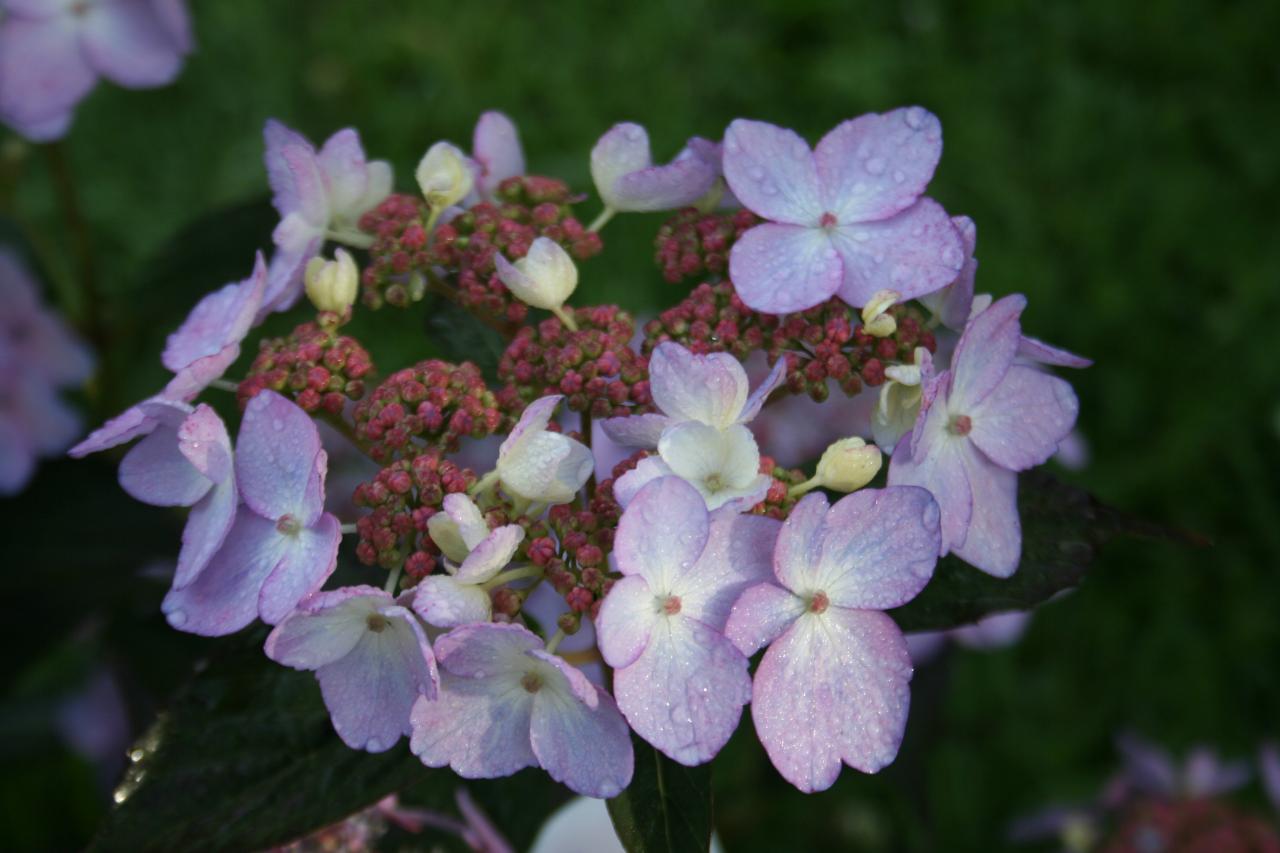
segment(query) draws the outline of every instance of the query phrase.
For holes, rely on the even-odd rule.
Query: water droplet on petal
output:
[[[382,750],[382,742],[377,738],[370,738],[366,744],[366,751],[375,752]]]
[[[896,183],[903,183],[906,179],[905,173],[901,170],[895,170],[893,173],[893,178]]]
[[[915,130],[919,130],[924,125],[926,113],[923,108],[916,106],[908,109],[905,114],[904,119],[907,126]]]
[[[639,127],[633,126],[626,129],[625,134],[626,139],[633,142],[639,141],[642,137],[643,133]]]
[[[284,424],[282,420],[278,418],[272,419],[272,426],[274,430],[279,431],[283,430]]]
[[[748,169],[748,176],[753,180],[759,181],[763,179],[765,175],[764,170],[758,166],[753,166]]]
[[[945,265],[958,269],[963,265],[964,258],[963,253],[960,249],[954,246],[949,246],[942,252],[942,260]]]
[[[180,627],[188,622],[188,617],[185,611],[179,609],[171,612],[168,615],[168,620],[173,627]]]
[[[864,165],[867,172],[873,175],[882,175],[886,168],[886,163],[884,159],[880,157],[874,157],[867,160]]]

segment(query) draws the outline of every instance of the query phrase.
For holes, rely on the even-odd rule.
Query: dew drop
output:
[[[482,670],[477,670],[473,675],[473,679],[479,680],[485,678],[485,672]]]
[[[858,242],[867,242],[870,238],[869,232],[863,231],[857,231],[853,233],[853,239]]]
[[[764,170],[758,166],[753,166],[748,169],[748,174],[751,179],[758,181],[762,180],[765,176]]]
[[[272,419],[272,426],[274,430],[278,431],[282,431],[284,427],[284,424],[282,420],[278,418]]]
[[[872,259],[874,263],[878,265],[883,263],[885,259],[885,256],[883,252],[878,252],[873,255]]]
[[[949,246],[942,252],[942,260],[944,264],[952,267],[958,270],[963,264],[963,252],[958,248],[954,246]]]
[[[626,129],[625,134],[626,139],[633,142],[639,141],[643,136],[642,130],[639,127],[633,126]]]
[[[170,624],[176,627],[180,627],[188,622],[188,617],[185,611],[181,610],[175,610],[168,614]]]
[[[370,752],[379,752],[382,748],[382,742],[377,738],[371,738],[367,741],[365,749]]]
[[[906,174],[901,170],[895,170],[893,173],[893,178],[895,182],[901,184],[906,180]]]
[[[761,189],[764,194],[772,196],[777,194],[778,190],[777,186],[771,182],[767,181],[762,183],[761,184]]]
[[[880,157],[874,157],[867,160],[864,165],[867,172],[872,175],[879,175],[883,174],[886,168],[886,163],[884,159]]]
[[[919,130],[923,125],[925,121],[925,112],[923,108],[916,106],[908,109],[905,114],[904,118],[906,125],[914,130]]]
[[[793,144],[791,150],[792,156],[797,159],[803,159],[810,153],[807,145],[801,141],[796,140]]]

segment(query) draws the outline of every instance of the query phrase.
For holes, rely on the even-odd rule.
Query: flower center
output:
[[[532,694],[539,691],[543,683],[541,678],[536,672],[526,672],[521,679],[521,685],[527,692]]]
[[[389,621],[386,617],[379,613],[370,613],[367,617],[366,622],[368,630],[374,633],[382,633],[389,625]]]
[[[819,224],[821,228],[828,230],[835,228],[838,223],[836,216],[830,211],[822,213]]]
[[[712,493],[718,493],[724,489],[725,485],[719,473],[714,473],[706,478],[705,483],[707,490]]]
[[[278,520],[276,526],[277,531],[286,535],[296,535],[302,528],[301,523],[293,516],[289,514],[284,514]]]
[[[682,608],[682,603],[680,597],[673,595],[669,595],[661,601],[661,608],[664,613],[670,616],[676,615],[680,613]]]
[[[972,422],[970,417],[966,415],[956,415],[951,417],[947,425],[947,430],[950,434],[958,436],[966,436],[971,432],[972,426]]]
[[[828,608],[830,603],[827,595],[823,591],[818,591],[810,598],[808,606],[808,611],[817,614],[823,614]]]

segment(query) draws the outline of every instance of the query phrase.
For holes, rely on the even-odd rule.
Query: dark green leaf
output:
[[[1194,536],[1161,529],[1128,517],[1105,506],[1083,490],[1059,481],[1043,470],[1022,474],[1019,484],[1019,505],[1023,534],[1022,560],[1016,573],[1009,579],[993,578],[952,555],[940,560],[933,579],[918,597],[902,607],[889,611],[902,629],[909,632],[947,629],[971,623],[990,613],[1029,609],[1046,601],[1059,592],[1078,585],[1095,557],[1098,546],[1119,535],[1182,538],[1195,543]]]
[[[431,343],[441,354],[443,358],[456,363],[471,361],[479,367],[488,383],[496,383],[498,362],[506,346],[503,336],[469,312],[444,298],[433,295],[429,297],[425,322],[426,334]]]
[[[705,853],[709,848],[712,829],[712,796],[710,764],[690,768],[674,762],[639,738],[633,737],[636,761],[633,782],[624,792],[608,801],[607,806],[618,835],[628,853]]]
[[[409,751],[405,739],[389,752],[375,755],[347,748],[334,733],[313,675],[284,668],[267,659],[261,649],[265,631],[257,628],[222,642],[213,659],[192,678],[132,750],[137,756],[116,793],[123,801],[110,813],[93,845],[94,850],[256,850],[294,840],[337,822],[397,791],[405,801],[456,817],[455,792],[465,786],[506,837],[520,849],[528,845],[545,816],[568,795],[541,770],[526,771],[507,780],[463,781],[450,771],[426,769]]]

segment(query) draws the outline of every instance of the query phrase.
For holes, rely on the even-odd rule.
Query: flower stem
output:
[[[486,474],[468,489],[468,495],[475,498],[491,488],[497,483],[499,475],[495,468]]]
[[[500,573],[481,585],[481,589],[489,591],[511,581],[534,577],[541,577],[544,571],[543,567],[537,566],[527,566]]]
[[[588,232],[598,232],[615,216],[618,211],[612,207],[606,206],[592,223],[588,227]]]
[[[804,482],[791,487],[787,493],[788,498],[797,498],[816,488],[822,484],[817,475]]]
[[[238,392],[238,384],[232,381],[219,378],[212,381],[208,387],[233,393]]]
[[[351,535],[358,532],[358,525],[354,523],[348,524],[341,524],[340,531],[342,535]]]
[[[563,629],[558,629],[554,635],[546,642],[546,651],[550,654],[554,654],[560,643],[562,642],[566,635]]]
[[[558,306],[551,309],[551,313],[560,320],[563,325],[569,330],[574,332],[578,331],[577,325],[571,313],[562,306]]]
[[[331,229],[326,231],[326,238],[355,248],[368,249],[373,245],[375,238],[371,235],[355,229]]]
[[[394,596],[401,572],[401,567],[398,566],[392,569],[384,586],[384,592]]]

